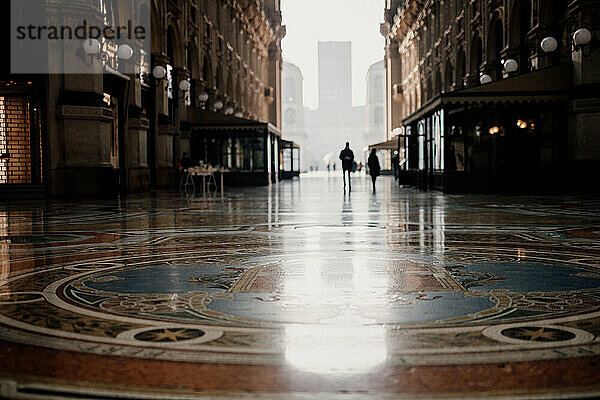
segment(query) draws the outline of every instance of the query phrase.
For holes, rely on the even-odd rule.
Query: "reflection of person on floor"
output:
[[[375,194],[376,190],[376,179],[380,174],[380,166],[378,158],[376,154],[376,149],[372,149],[371,153],[368,159],[368,163],[369,173],[371,176],[373,187],[373,191]]]
[[[399,156],[396,151],[394,156],[392,157],[391,161],[395,179],[398,179],[399,173]]]
[[[346,172],[348,177],[348,187],[351,192],[351,174],[353,166],[354,160],[354,155],[352,151],[349,146],[349,142],[346,142],[346,146],[341,152],[339,158],[342,162],[342,166],[344,183],[344,191],[346,188]]]

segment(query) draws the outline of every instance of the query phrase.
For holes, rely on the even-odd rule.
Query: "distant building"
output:
[[[304,170],[308,169],[311,162],[312,156],[308,149],[307,135],[305,129],[304,109],[303,98],[303,78],[301,70],[296,65],[284,61],[282,73],[282,91],[283,129],[282,134],[285,139],[293,141],[301,146],[300,168]]]
[[[366,110],[367,129],[366,136],[367,142],[372,143],[388,139],[386,134],[385,117],[385,72],[384,61],[382,60],[370,66],[366,78],[367,87]]]
[[[303,106],[302,89],[303,78],[300,69],[293,64],[284,62],[282,79],[283,91],[283,135],[285,139],[292,140],[301,146],[301,169],[305,171],[311,169],[324,169],[329,165],[331,169],[335,163],[340,168],[339,152],[348,140],[357,160],[364,162],[365,150],[370,143],[385,141],[385,78],[383,61],[373,64],[367,74],[367,96],[364,106],[352,107],[351,60],[351,42],[318,42],[319,64],[319,105],[317,109],[310,109]]]
[[[318,68],[319,78],[319,108],[323,111],[346,111],[352,107],[352,90],[351,81],[352,77],[351,64],[351,42],[318,42],[318,60],[319,64]]]

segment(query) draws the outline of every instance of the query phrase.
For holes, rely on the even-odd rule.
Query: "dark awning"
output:
[[[398,136],[395,136],[390,140],[383,142],[371,145],[369,145],[369,150],[375,149],[378,150],[397,150],[398,148]]]
[[[540,70],[493,82],[487,84],[440,94],[426,104],[414,113],[403,120],[403,125],[408,125],[422,118],[431,112],[443,106],[452,105],[481,104],[509,104],[547,102],[553,102],[567,99],[569,90],[572,86],[571,80],[572,74],[572,66],[569,62],[557,66]]]
[[[280,148],[294,148],[299,149],[300,147],[299,145],[294,142],[290,140],[280,139]]]
[[[181,122],[184,129],[203,130],[242,130],[267,131],[281,137],[281,133],[278,128],[269,123],[261,122],[219,113],[203,110],[196,108],[188,108],[187,115],[187,120]]]

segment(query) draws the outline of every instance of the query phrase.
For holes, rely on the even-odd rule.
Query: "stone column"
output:
[[[127,136],[128,134],[127,147],[128,178],[127,187],[129,192],[137,192],[148,191],[150,188],[150,176],[147,151],[148,145],[148,139],[149,121],[144,114],[139,113],[133,113],[130,108],[129,114]]]
[[[118,178],[110,161],[111,131],[113,120],[113,113],[103,101],[103,67],[100,59],[92,59],[91,65],[87,65],[91,60],[75,50],[82,45],[80,40],[72,40],[62,49],[59,54],[53,53],[49,54],[49,72],[67,71],[65,72],[81,71],[90,72],[85,74],[53,74],[48,76],[47,107],[47,132],[48,156],[47,160],[49,187],[51,195],[98,195],[116,192]],[[63,2],[58,9],[51,4],[47,5],[47,16],[49,25],[64,26],[75,26],[85,19],[89,25],[103,26],[103,20],[98,9],[94,8],[94,2]]]

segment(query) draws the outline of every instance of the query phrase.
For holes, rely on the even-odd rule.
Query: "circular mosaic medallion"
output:
[[[529,257],[525,262],[499,252],[468,251],[446,252],[442,256],[406,253],[332,255],[312,257],[310,253],[287,253],[256,257],[241,257],[232,249],[226,254],[206,256],[203,251],[163,251],[157,256],[119,257],[73,263],[7,278],[0,291],[0,334],[9,340],[70,350],[134,357],[198,362],[285,363],[301,366],[307,350],[323,348],[323,352],[370,354],[371,364],[412,365],[451,364],[551,359],[560,356],[552,349],[560,345],[560,354],[577,356],[577,345],[594,354],[600,352],[600,345],[591,333],[600,328],[600,277],[593,268],[581,263],[564,261],[548,252],[544,258]]]

